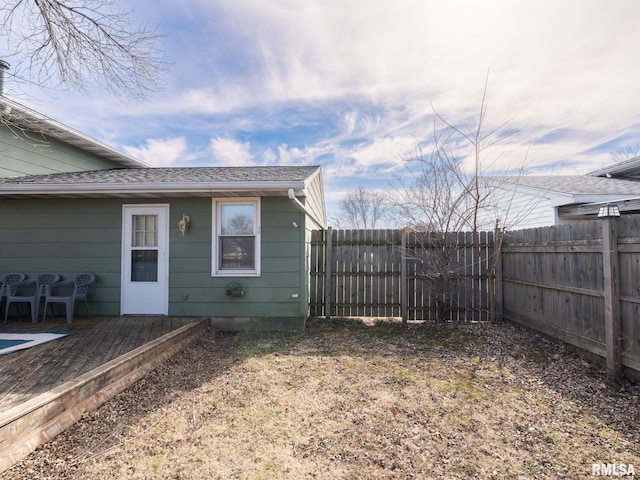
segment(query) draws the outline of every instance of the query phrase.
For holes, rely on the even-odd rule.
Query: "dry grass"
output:
[[[602,372],[554,343],[511,325],[414,325],[404,329],[390,322],[369,326],[357,321],[312,321],[307,332],[296,334],[225,334],[212,332],[16,466],[0,478],[109,479],[113,478],[238,479],[284,479],[531,478],[590,478],[593,463],[632,464],[640,472],[640,385],[628,384],[615,387],[606,386]]]

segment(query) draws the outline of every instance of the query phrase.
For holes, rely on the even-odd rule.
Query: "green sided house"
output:
[[[15,271],[31,275],[43,272],[56,272],[64,276],[80,272],[93,272],[98,278],[89,298],[93,315],[162,315],[209,317],[214,325],[227,329],[299,329],[304,327],[308,309],[310,230],[326,227],[321,168],[314,166],[274,166],[268,167],[140,168],[87,171],[0,179],[0,265],[3,272]]]
[[[159,315],[207,317],[213,325],[226,329],[303,329],[309,308],[310,231],[327,227],[321,168],[316,166],[153,168],[73,130],[10,102],[13,118],[10,125],[0,123],[0,273],[20,272],[30,276],[51,271],[64,276],[82,272],[93,272],[98,278],[88,294],[92,315]]]
[[[101,169],[150,167],[149,165],[112,147],[7,98],[0,94],[0,177],[7,177]]]

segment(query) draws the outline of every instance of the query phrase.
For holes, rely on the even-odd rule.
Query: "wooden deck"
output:
[[[130,316],[126,317],[110,317],[78,318],[71,324],[66,324],[63,318],[57,318],[34,324],[26,319],[0,324],[0,332],[22,332],[63,331],[71,334],[67,337],[24,350],[0,356],[0,412],[4,412],[114,359],[157,338],[194,321],[193,317],[151,317]]]

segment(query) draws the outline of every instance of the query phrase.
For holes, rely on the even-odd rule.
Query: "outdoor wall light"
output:
[[[183,213],[182,219],[178,222],[178,226],[179,230],[182,234],[183,236],[189,230],[190,224],[190,216]]]
[[[618,205],[612,205],[608,204],[599,208],[598,214],[598,218],[615,218],[620,217],[620,213]]]

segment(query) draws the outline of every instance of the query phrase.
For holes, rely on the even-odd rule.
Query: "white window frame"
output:
[[[258,277],[261,273],[261,201],[260,197],[227,197],[225,198],[212,198],[212,205],[212,276],[225,277]],[[223,269],[219,268],[219,240],[221,229],[221,205],[252,205],[254,210],[254,216],[255,262],[254,269]]]

